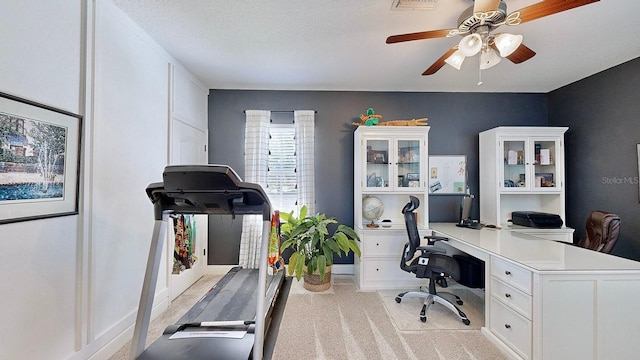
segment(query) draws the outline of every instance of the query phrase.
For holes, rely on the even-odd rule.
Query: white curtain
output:
[[[315,202],[314,148],[314,133],[315,111],[311,110],[296,110],[294,113],[294,120],[296,143],[296,163],[298,194],[298,209],[306,204],[308,210],[308,214],[315,214]]]
[[[245,161],[245,172],[244,181],[258,184],[266,189],[267,182],[269,127],[271,111],[259,110],[246,110],[245,141],[245,149],[244,153]],[[239,265],[244,268],[255,269],[259,268],[260,254],[260,247],[263,227],[262,216],[256,215],[244,215],[239,256]]]

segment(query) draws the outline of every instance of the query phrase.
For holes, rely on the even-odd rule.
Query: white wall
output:
[[[80,215],[0,225],[0,240],[4,249],[0,254],[0,290],[3,295],[0,318],[6,325],[0,331],[0,359],[64,359],[107,358],[131,337],[153,226],[153,210],[143,191],[149,183],[161,181],[161,173],[168,160],[169,116],[170,93],[178,94],[174,100],[195,108],[192,112],[204,114],[202,121],[206,122],[206,91],[205,87],[171,90],[170,69],[181,66],[107,0],[39,0],[3,0],[0,31],[0,91],[52,106],[84,116],[83,154]],[[167,306],[167,274],[161,274],[155,305]]]

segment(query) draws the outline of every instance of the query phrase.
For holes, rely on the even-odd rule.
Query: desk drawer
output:
[[[406,231],[403,234],[396,231],[392,231],[388,234],[383,234],[387,231],[382,230],[381,234],[375,234],[373,235],[368,233],[362,237],[363,249],[362,256],[387,256],[391,255],[400,257],[405,243],[408,242]]]
[[[532,275],[530,271],[494,256],[491,257],[491,275],[516,288],[521,290],[530,295],[532,292]]]
[[[532,297],[529,295],[493,277],[491,279],[491,295],[522,315],[531,320],[532,302]]]
[[[532,322],[518,314],[494,298],[491,298],[490,324],[490,328],[492,332],[506,343],[515,351],[521,355],[524,359],[531,359],[532,337]]]
[[[367,258],[362,260],[363,272],[365,282],[403,282],[409,280],[415,279],[415,275],[405,272],[400,269],[400,257],[396,259],[385,259]]]

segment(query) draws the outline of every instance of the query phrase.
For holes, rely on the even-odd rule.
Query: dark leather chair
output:
[[[421,239],[418,230],[414,212],[419,206],[419,201],[415,196],[410,196],[410,202],[403,207],[403,212],[409,240],[404,246],[400,266],[402,270],[413,274],[417,277],[430,279],[427,292],[422,286],[419,291],[411,291],[398,294],[395,299],[398,304],[405,298],[412,297],[425,298],[420,314],[420,321],[426,322],[426,313],[431,304],[435,302],[445,306],[459,317],[464,324],[469,325],[471,320],[450,301],[439,295],[446,294],[454,297],[457,304],[462,305],[463,301],[456,295],[444,292],[436,293],[436,283],[446,286],[445,277],[449,276],[455,280],[460,280],[460,269],[456,260],[452,257],[446,255],[444,249],[437,248],[433,245],[438,241],[448,241],[447,237],[427,236],[428,246],[420,246]]]
[[[584,248],[605,253],[610,253],[616,244],[620,232],[621,218],[615,214],[602,211],[591,211],[587,219],[586,226],[586,235],[579,241],[577,245]]]

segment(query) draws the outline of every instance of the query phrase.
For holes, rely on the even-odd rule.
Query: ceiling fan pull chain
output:
[[[479,68],[478,66],[479,73],[478,71],[479,80],[477,84],[479,86],[481,86],[483,84],[482,77],[482,70],[480,66],[482,65],[482,61],[480,56],[478,57],[479,61]]]

